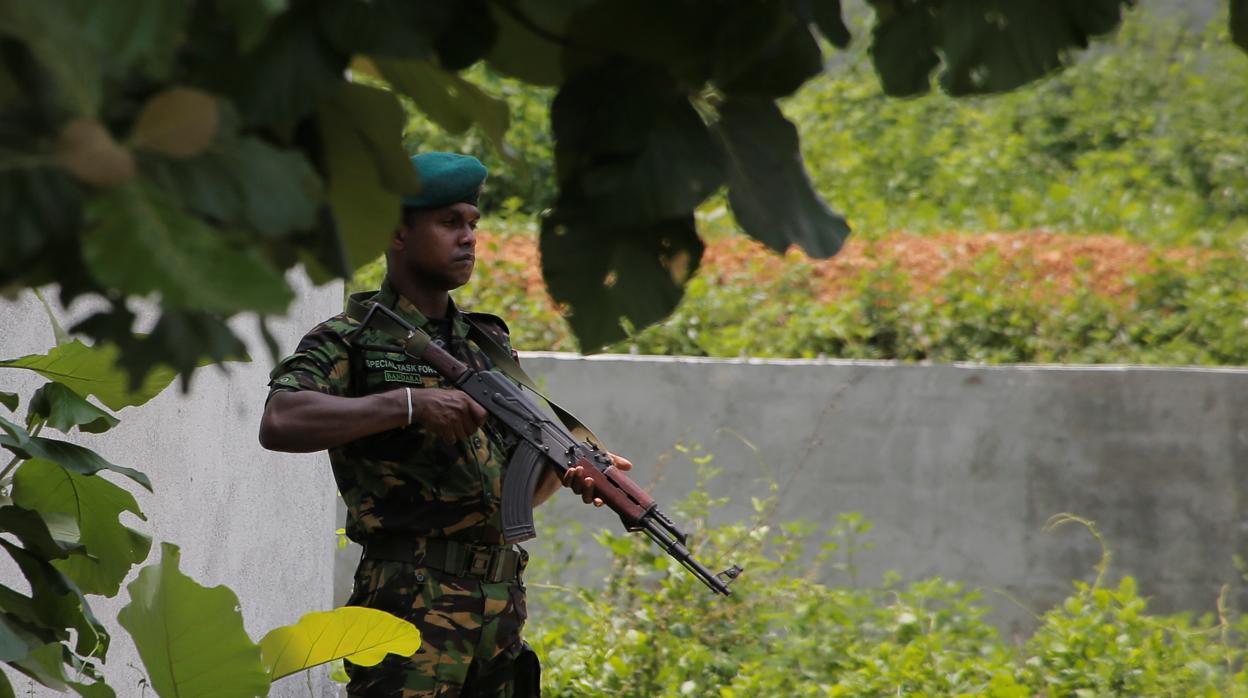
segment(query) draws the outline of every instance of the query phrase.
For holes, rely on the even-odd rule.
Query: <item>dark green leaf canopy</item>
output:
[[[660,320],[673,310],[682,297],[684,284],[696,270],[703,254],[704,245],[697,235],[692,215],[680,218],[606,230],[585,226],[562,225],[556,218],[548,219],[543,227],[540,246],[542,257],[553,261],[544,265],[545,279],[552,296],[567,303],[568,320],[586,351],[593,351],[624,338],[629,328],[639,328]]]
[[[850,231],[844,218],[830,210],[814,190],[801,159],[796,129],[770,100],[742,98],[727,100],[721,107],[716,130],[728,155],[729,202],[738,221],[747,232],[776,251],[783,252],[792,244],[797,244],[813,257],[828,257],[837,253]]]
[[[955,2],[940,0],[869,0],[879,16],[873,35],[872,54],[886,92],[897,97],[921,94],[929,90],[931,73],[943,63],[939,81],[943,89],[953,95],[985,94],[1012,90],[1067,65],[1070,50],[1086,48],[1091,38],[1112,31],[1120,22],[1123,9],[1134,4],[1134,0],[967,0]]]
[[[1230,0],[1230,31],[1233,42],[1241,48],[1248,51],[1248,0]]]
[[[825,68],[824,43],[844,48],[851,39],[839,0],[322,0],[252,4],[233,0],[133,0],[120,7],[81,0],[0,3],[0,34],[6,42],[0,89],[0,210],[8,234],[0,237],[0,289],[59,283],[63,303],[85,294],[106,298],[110,308],[74,328],[120,348],[120,364],[140,376],[161,363],[185,374],[204,361],[242,354],[228,320],[237,313],[280,314],[291,299],[282,273],[301,262],[316,282],[347,274],[379,253],[398,221],[397,200],[415,188],[402,146],[403,115],[389,84],[450,133],[475,126],[503,151],[510,120],[502,102],[458,72],[483,60],[496,71],[559,90],[551,114],[559,192],[544,231],[567,230],[567,240],[542,242],[553,251],[600,244],[619,283],[656,274],[670,241],[698,205],[725,183],[736,219],[747,233],[779,251],[794,243],[816,257],[836,253],[850,229],[810,185],[799,158],[796,135],[775,105]],[[1071,53],[1118,26],[1132,0],[868,0],[875,14],[870,51],[887,94],[912,96],[928,91],[934,78],[952,95],[993,93],[1020,87],[1068,64]],[[586,347],[615,335],[620,316],[639,327],[668,313],[684,282],[620,305],[621,292],[568,279],[567,262],[547,255],[543,263],[557,300],[578,310],[574,324]],[[222,122],[203,152],[171,141],[130,140],[145,104],[172,91],[218,106]],[[138,296],[156,299],[162,307],[156,331],[139,338],[125,300]],[[1231,0],[1231,36],[1248,47],[1244,0]],[[607,320],[586,324],[595,311]]]

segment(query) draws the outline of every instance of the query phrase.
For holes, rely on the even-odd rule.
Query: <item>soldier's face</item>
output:
[[[397,232],[392,247],[405,274],[410,275],[413,280],[440,290],[454,290],[470,280],[475,264],[476,227],[480,218],[480,211],[469,203],[457,203],[444,207],[417,211]]]

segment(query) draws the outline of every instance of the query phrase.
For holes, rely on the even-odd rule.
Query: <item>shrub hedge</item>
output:
[[[996,698],[1146,696],[1235,696],[1248,689],[1243,663],[1247,623],[1221,602],[1218,614],[1153,615],[1129,576],[1116,584],[1074,582],[1068,598],[1039,616],[1035,632],[1025,640],[1007,641],[983,618],[990,608],[979,593],[951,580],[933,579],[905,582],[893,576],[874,586],[835,586],[818,582],[834,564],[847,574],[868,527],[857,515],[844,514],[827,530],[803,523],[769,525],[769,502],[758,502],[754,519],[712,529],[703,528],[707,513],[720,503],[697,493],[679,509],[683,521],[692,521],[697,554],[709,563],[730,558],[746,567],[729,598],[714,596],[641,536],[604,532],[596,538],[615,561],[602,588],[570,590],[559,584],[562,562],[535,560],[527,575],[532,601],[542,609],[526,633],[544,659],[544,695],[560,698],[643,698],[694,696],[733,698],[784,696],[924,697],[985,696]],[[814,568],[802,561],[812,541],[820,544]]]

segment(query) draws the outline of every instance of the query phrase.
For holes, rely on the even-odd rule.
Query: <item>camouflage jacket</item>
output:
[[[506,462],[516,446],[515,438],[490,416],[482,428],[466,440],[451,445],[441,441],[416,424],[367,437],[329,450],[333,473],[347,509],[346,534],[361,544],[370,537],[444,537],[472,543],[501,544],[501,484]],[[430,366],[403,354],[360,348],[365,345],[394,346],[394,339],[371,329],[360,332],[358,322],[342,313],[314,327],[300,342],[295,352],[281,361],[270,375],[270,393],[285,390],[313,390],[337,396],[360,396],[407,387],[424,389],[453,387]],[[459,311],[451,302],[449,352],[476,370],[490,369],[491,363],[468,337],[468,317],[510,351],[506,324],[496,316]],[[371,297],[438,338],[438,325],[429,320],[387,283]]]

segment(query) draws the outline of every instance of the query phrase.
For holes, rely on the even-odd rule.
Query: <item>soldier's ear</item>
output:
[[[407,227],[401,224],[396,228],[388,249],[395,251],[403,250],[406,244]]]

